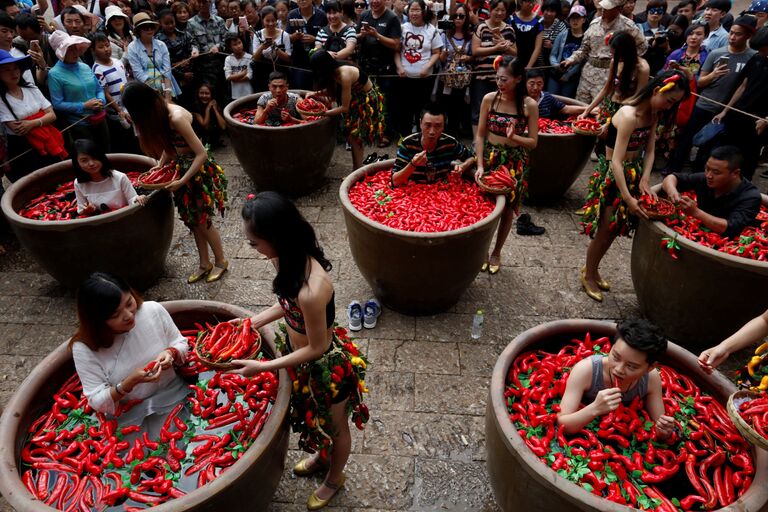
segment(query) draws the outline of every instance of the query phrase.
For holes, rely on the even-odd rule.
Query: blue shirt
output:
[[[715,31],[710,32],[708,37],[704,41],[701,46],[704,46],[710,51],[723,47],[727,46],[729,33],[721,24]]]
[[[565,104],[549,93],[545,91],[543,91],[538,103],[539,111],[539,117],[552,119],[560,113],[565,106]]]
[[[51,100],[54,109],[64,114],[65,120],[69,123],[75,123],[86,114],[97,114],[94,110],[86,109],[83,104],[87,101],[96,98],[106,104],[105,94],[96,77],[89,66],[80,61],[73,64],[68,64],[60,61],[49,71],[48,83]],[[78,123],[85,126],[89,121],[83,120]]]
[[[181,94],[181,90],[173,76],[172,71],[170,57],[167,47],[163,42],[157,39],[152,39],[152,56],[150,57],[143,44],[137,37],[128,46],[126,53],[126,57],[130,65],[131,71],[135,79],[149,85],[162,93],[162,78],[167,78],[171,83],[172,94],[174,97]]]

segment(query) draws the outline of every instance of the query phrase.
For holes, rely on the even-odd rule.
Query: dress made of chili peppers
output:
[[[581,223],[585,234],[594,237],[597,231],[603,208],[612,207],[613,211],[609,219],[607,228],[614,234],[628,237],[637,225],[637,218],[630,215],[627,205],[622,199],[609,162],[604,155],[599,155],[597,164],[588,184],[586,201],[583,208],[584,212]],[[637,160],[623,162],[624,175],[629,192],[634,197],[639,196],[639,184],[642,165],[642,159],[638,158]]]
[[[292,430],[300,435],[298,447],[309,453],[319,452],[324,459],[328,457],[332,449],[332,440],[333,428],[331,408],[339,393],[349,392],[346,409],[356,427],[362,431],[369,418],[369,412],[361,396],[369,391],[364,382],[368,361],[359,351],[357,345],[349,338],[347,330],[334,324],[331,349],[317,360],[306,362],[294,368],[286,368],[293,383],[293,392],[291,396],[291,415],[290,419]],[[281,322],[276,332],[275,343],[279,351],[284,354],[288,353],[286,342],[288,336],[285,325]]]
[[[210,227],[217,210],[223,217],[226,207],[228,180],[223,170],[214,159],[206,147],[208,157],[199,170],[187,184],[182,186],[174,192],[174,202],[181,220],[190,230],[201,225]],[[192,163],[194,155],[177,155],[174,161],[178,175],[183,177]]]
[[[393,188],[391,182],[392,170],[384,170],[367,176],[353,185],[349,191],[349,199],[353,206],[368,218],[391,228],[414,232],[440,232],[453,230],[472,225],[490,215],[494,208],[494,203],[473,183],[451,174],[446,180],[434,183],[417,183],[409,181],[406,185]]]
[[[760,261],[768,261],[768,211],[765,206],[761,206],[756,220],[761,224],[757,227],[746,227],[738,237],[726,238],[711,231],[703,225],[700,220],[679,211],[677,215],[665,220],[667,225],[682,236],[710,248],[732,255]],[[689,197],[696,198],[694,193],[685,193]]]
[[[53,406],[34,421],[28,430],[29,435],[21,451],[22,481],[30,493],[41,502],[59,510],[86,511],[120,510],[129,512],[154,506],[182,496],[214,480],[234,464],[256,439],[270,414],[278,389],[277,374],[266,371],[250,378],[232,374],[210,372],[197,359],[194,353],[198,330],[183,331],[190,344],[188,362],[178,372],[190,377],[209,372],[191,388],[191,394],[171,412],[162,426],[159,439],[152,439],[136,425],[119,427],[116,419],[94,412],[83,395],[80,380],[75,374],[55,393]],[[121,404],[122,412],[129,410],[133,403]]]
[[[555,353],[539,350],[524,352],[516,358],[509,370],[505,394],[510,420],[526,444],[542,462],[563,477],[596,495],[617,503],[647,510],[674,512],[678,510],[709,510],[719,505],[725,507],[744,494],[751,484],[755,470],[749,444],[739,434],[722,405],[699,388],[691,379],[664,365],[658,367],[662,383],[665,414],[674,417],[677,425],[674,433],[666,440],[655,440],[655,425],[644,408],[640,398],[596,419],[572,436],[564,435],[563,427],[557,425],[557,415],[570,371],[576,363],[595,354],[608,354],[611,344],[608,338],[593,339],[588,332],[583,340],[573,339]]]
[[[19,210],[18,214],[23,217],[35,220],[49,221],[64,220],[70,220],[85,217],[77,214],[77,202],[75,196],[73,181],[68,181],[58,186],[53,188],[52,192],[48,192],[40,195],[30,200]],[[126,175],[129,179],[132,185],[137,189],[137,178],[142,173],[136,172],[127,172]],[[93,216],[102,212],[98,211],[89,216]]]

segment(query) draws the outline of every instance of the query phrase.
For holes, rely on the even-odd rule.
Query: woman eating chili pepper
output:
[[[368,409],[362,402],[362,393],[367,391],[364,382],[366,360],[347,336],[346,330],[334,326],[335,309],[333,284],[328,273],[332,267],[318,243],[313,229],[292,202],[275,192],[262,192],[247,201],[242,211],[247,239],[252,247],[271,260],[277,271],[272,290],[279,296],[276,304],[252,318],[252,328],[257,329],[283,318],[277,333],[271,329],[262,329],[265,339],[273,338],[283,356],[270,361],[235,360],[231,363],[241,366],[233,372],[248,376],[287,367],[293,381],[294,391],[291,398],[293,431],[300,433],[299,447],[317,455],[302,460],[294,468],[294,473],[303,476],[328,470],[323,483],[308,499],[307,506],[312,511],[326,506],[346,480],[344,469],[350,452],[351,438],[347,419],[350,413],[359,430],[368,419]]]
[[[635,96],[625,102],[608,124],[605,155],[600,155],[589,185],[582,221],[584,232],[592,238],[587,249],[586,264],[580,275],[581,283],[587,296],[602,303],[603,297],[602,290],[609,290],[611,285],[599,275],[599,264],[616,237],[620,235],[629,236],[637,221],[636,216],[647,218],[637,199],[638,195],[645,194],[656,197],[650,186],[650,176],[655,156],[655,137],[657,122],[661,112],[676,107],[680,101],[690,94],[689,84],[684,74],[678,71],[665,71],[657,76]]]
[[[142,400],[117,418],[121,425],[141,424],[150,436],[157,436],[166,416],[187,394],[187,387],[171,366],[184,363],[188,348],[187,341],[174,324],[166,310],[156,302],[146,302],[120,278],[106,273],[94,273],[81,284],[77,293],[77,309],[79,328],[69,342],[77,372],[90,406],[97,411],[116,416],[124,402]]]
[[[645,320],[630,320],[619,323],[616,337],[607,356],[595,355],[580,361],[573,368],[567,381],[558,418],[566,433],[573,434],[596,418],[616,410],[621,403],[629,403],[637,397],[645,398],[645,406],[656,426],[657,436],[663,438],[668,437],[675,425],[673,418],[666,415],[662,395],[661,377],[655,368],[658,359],[666,350],[668,342],[659,328]],[[587,405],[581,409],[582,398]]]

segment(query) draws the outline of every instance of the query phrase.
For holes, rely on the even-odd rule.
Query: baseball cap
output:
[[[571,8],[567,18],[569,18],[575,15],[578,16],[582,17],[586,17],[587,13],[585,7],[584,7],[580,5],[576,5]]]
[[[759,13],[757,12],[764,13],[768,13],[768,0],[753,0],[748,8],[745,12],[746,14]]]
[[[751,15],[743,15],[735,18],[733,25],[737,25],[742,27],[746,29],[750,34],[754,33],[757,29],[757,21],[755,17]]]

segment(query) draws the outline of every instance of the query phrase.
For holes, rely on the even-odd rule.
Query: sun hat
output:
[[[122,17],[128,19],[128,17],[121,9],[121,8],[115,5],[111,5],[106,7],[105,12],[105,23],[109,23],[110,19],[117,16]]]
[[[140,12],[133,17],[133,27],[135,31],[140,30],[142,26],[151,25],[155,27],[155,28],[159,26],[158,22],[154,21],[150,16],[150,15],[144,12]]]
[[[602,0],[598,3],[600,7],[605,10],[609,10],[623,6],[626,0]]]
[[[580,5],[576,5],[571,8],[567,18],[569,18],[575,15],[582,17],[586,17],[587,13],[585,7],[584,7]]]
[[[2,50],[0,48],[0,66],[5,65],[3,64],[17,63],[19,67],[22,71],[28,69],[32,64],[31,58],[29,56],[15,57],[11,55],[8,51]]]
[[[55,30],[49,37],[49,45],[53,48],[58,59],[63,61],[69,48],[75,46],[78,51],[78,56],[81,56],[88,48],[91,44],[90,40],[86,38],[78,36],[70,35],[65,32],[60,30]]]
[[[753,0],[748,8],[745,12],[745,14],[752,14],[760,12],[761,13],[768,13],[768,0]]]

